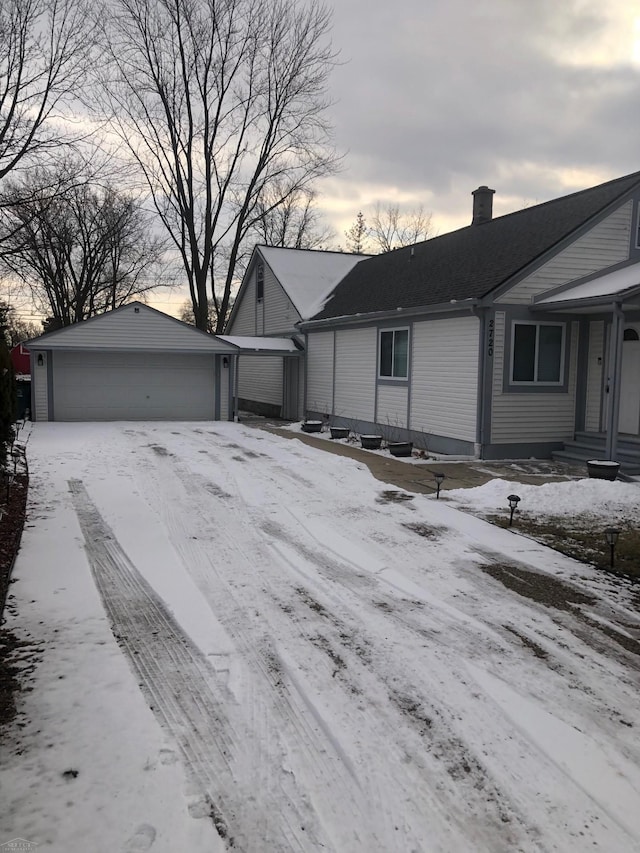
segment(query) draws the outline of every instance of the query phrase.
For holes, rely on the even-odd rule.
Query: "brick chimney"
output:
[[[493,195],[496,191],[486,186],[481,186],[472,192],[473,198],[473,212],[472,225],[477,225],[491,221],[492,215]]]

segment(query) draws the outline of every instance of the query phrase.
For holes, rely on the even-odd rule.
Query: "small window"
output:
[[[404,379],[408,378],[408,344],[409,334],[408,329],[380,331],[380,343],[379,376],[383,378],[389,378]]]
[[[640,337],[637,330],[631,327],[624,329],[623,338],[624,341],[639,341]]]
[[[258,262],[256,270],[256,297],[257,301],[262,301],[264,297],[264,265]]]
[[[519,383],[561,384],[564,360],[564,324],[513,323],[511,382]]]

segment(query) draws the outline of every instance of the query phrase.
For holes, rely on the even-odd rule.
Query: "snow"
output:
[[[53,851],[220,851],[375,853],[393,851],[601,851],[623,853],[640,848],[640,765],[637,651],[640,629],[633,587],[459,509],[504,510],[508,493],[520,494],[522,512],[638,517],[638,485],[593,479],[534,486],[496,479],[479,488],[446,492],[441,498],[399,492],[376,480],[361,463],[255,427],[227,423],[35,424],[27,444],[31,478],[29,517],[14,575],[5,627],[29,645],[19,650],[26,686],[0,751],[0,845],[17,837]],[[497,581],[496,572],[509,570],[556,585],[585,602],[553,607]]]
[[[567,288],[552,295],[538,300],[538,304],[551,304],[571,300],[610,296],[614,297],[624,293],[629,290],[640,287],[640,264],[634,264],[599,276],[588,282]]]
[[[447,491],[445,497],[456,504],[482,512],[504,511],[508,505],[507,496],[516,493],[521,499],[517,510],[532,516],[572,516],[605,517],[610,520],[616,517],[626,517],[640,520],[640,489],[636,483],[592,479],[588,478],[537,485],[517,484],[497,478],[479,487]]]
[[[265,351],[269,350],[291,352],[299,352],[293,341],[289,338],[280,338],[239,336],[217,335],[217,338],[238,347],[242,350],[257,351]]]
[[[328,297],[337,285],[358,262],[368,259],[368,255],[312,250],[301,250],[271,247],[260,247],[260,252],[282,286],[303,320],[309,319],[321,311]]]

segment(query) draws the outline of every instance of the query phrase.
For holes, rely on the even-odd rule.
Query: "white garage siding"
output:
[[[311,412],[333,414],[333,382],[334,360],[334,332],[320,332],[318,333],[309,333],[307,337],[307,369],[306,380],[307,384],[306,401],[306,409]]]
[[[300,320],[300,316],[270,268],[265,263],[264,288],[264,324],[262,334],[275,336],[282,334],[286,335],[290,334],[296,322]]]
[[[377,328],[372,328],[336,331],[336,347],[334,412],[335,416],[373,422],[375,413],[375,399],[377,364]]]
[[[411,430],[472,442],[476,442],[478,364],[479,356],[479,320],[474,316],[414,323],[412,339],[411,401],[410,424]]]
[[[255,279],[255,273],[248,282],[245,290],[239,303],[233,318],[233,323],[224,331],[227,335],[250,336],[257,335],[256,324]]]
[[[59,421],[151,420],[199,420],[214,419],[215,411],[214,354],[178,354],[119,352],[84,352],[56,351],[51,354],[53,361],[53,419]]]
[[[32,393],[33,415],[34,420],[39,421],[46,421],[48,418],[48,377],[47,368],[48,354],[44,352],[33,351],[31,354],[32,372]],[[42,364],[39,364],[39,357],[42,356]]]
[[[283,358],[278,356],[262,356],[244,355],[239,358],[239,386],[238,395],[240,399],[275,405],[281,408],[283,401]]]

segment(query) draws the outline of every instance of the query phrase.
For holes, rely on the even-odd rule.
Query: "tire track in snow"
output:
[[[269,802],[267,797],[259,798],[252,766],[251,734],[232,719],[235,702],[223,684],[216,682],[215,674],[205,657],[174,620],[161,600],[127,557],[91,499],[81,481],[69,480],[69,486],[93,575],[115,635],[128,658],[154,713],[179,746],[186,768],[205,798],[216,829],[228,847],[240,851],[285,851],[319,849],[327,846],[313,829],[313,816],[298,810],[295,803],[282,798]]]
[[[385,745],[385,752],[403,772],[404,782],[397,780],[406,802],[412,801],[418,814],[428,800],[432,815],[464,827],[469,813],[458,813],[452,788],[463,786],[468,792],[468,809],[480,820],[485,808],[486,826],[477,828],[477,849],[510,850],[517,842],[519,826],[526,834],[525,821],[504,792],[500,791],[482,765],[446,721],[451,715],[447,708],[430,707],[428,690],[416,696],[413,673],[401,679],[407,689],[396,691],[387,677],[364,663],[353,646],[350,664],[354,676],[366,673],[366,699],[373,702],[373,710],[360,710],[358,715]],[[177,547],[200,588],[246,660],[253,660],[254,673],[271,676],[262,685],[273,692],[273,678],[264,661],[276,654],[267,635],[260,636],[251,630],[251,615],[242,615],[242,607],[211,561],[211,550],[216,554],[216,563],[224,565],[242,553],[264,591],[268,593],[268,565],[281,549],[273,549],[274,526],[267,513],[246,506],[255,522],[238,537],[233,518],[244,501],[240,490],[240,501],[219,501],[215,503],[216,530],[215,545],[206,546],[185,537],[168,494],[162,499],[163,511]],[[313,728],[304,719],[317,712],[295,674],[295,666],[283,662],[284,674],[293,687],[275,709],[288,733],[303,744],[312,742]],[[362,592],[374,590],[379,584],[361,566],[359,575],[335,558],[329,567],[320,553],[314,553],[313,568],[335,583],[341,575],[343,582],[331,609],[343,611],[350,578],[360,599],[352,605],[353,614],[364,606],[379,620],[380,614],[373,603],[362,600]],[[388,825],[386,836],[398,843],[397,815],[391,815],[388,805],[389,795],[384,785],[363,774],[368,796],[375,798],[369,809],[369,821]],[[171,468],[181,482],[191,503],[189,517],[207,516],[202,493],[213,494],[206,477],[187,469],[174,459]],[[326,760],[322,760],[322,752],[337,753],[348,768],[349,762],[340,750],[339,736],[324,726],[324,743],[315,733],[317,766],[326,776]],[[351,622],[332,618],[336,648],[343,648]],[[311,556],[301,538],[279,534],[304,563]],[[427,739],[416,708],[427,704],[434,726]],[[429,780],[434,771],[444,779],[436,802],[429,792]],[[325,784],[338,783],[342,798],[353,799],[344,779],[327,777]],[[388,850],[392,840],[378,846],[358,845],[357,850]],[[230,473],[221,459],[222,470],[216,469],[216,480]],[[152,493],[157,499],[162,493],[162,482],[156,482]],[[412,835],[412,827],[404,827],[408,840]],[[405,728],[402,735],[397,734],[398,725]],[[295,569],[285,557],[284,566]],[[256,695],[254,701],[264,701],[264,696]],[[301,639],[313,643],[310,637],[302,635]],[[353,687],[345,681],[347,694]],[[498,842],[495,835],[498,829],[502,840]],[[176,503],[183,504],[183,494]],[[381,825],[379,835],[386,834]],[[414,785],[406,783],[411,776]]]

